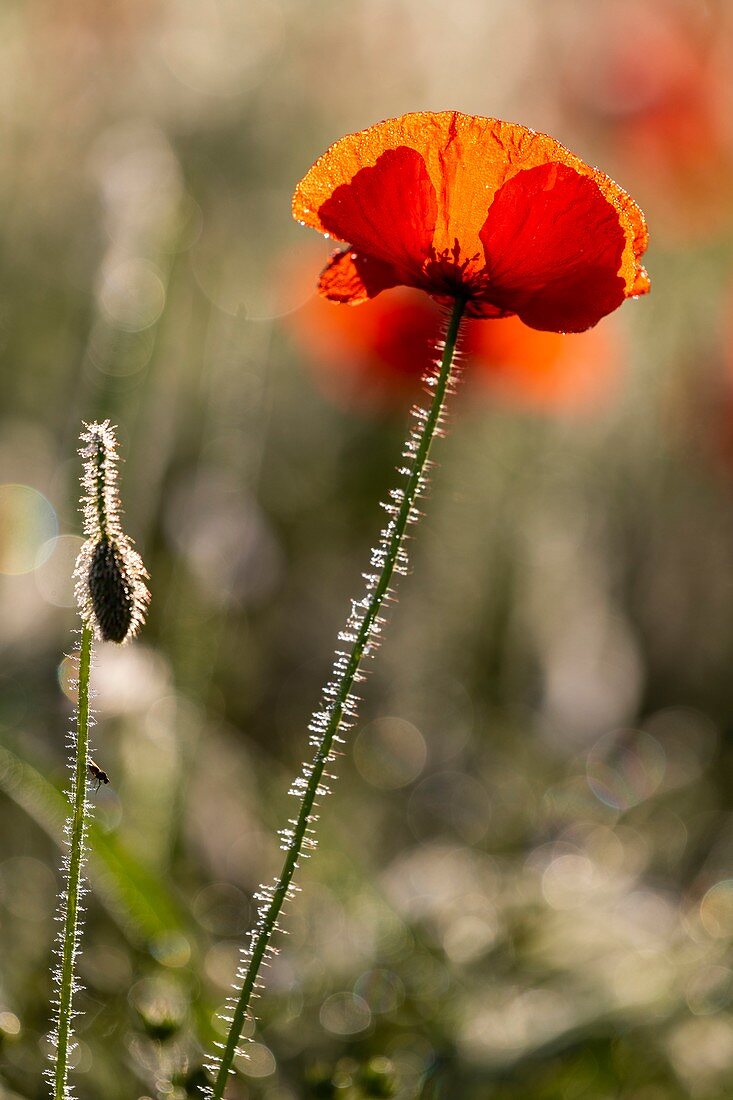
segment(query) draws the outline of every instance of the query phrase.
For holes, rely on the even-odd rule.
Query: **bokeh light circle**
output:
[[[251,0],[246,4],[225,4],[222,11],[219,4],[204,5],[186,0],[177,0],[171,7],[172,17],[169,26],[164,27],[161,40],[163,60],[173,75],[186,87],[197,93],[220,97],[240,95],[259,82],[268,64],[272,64],[280,49],[283,30],[282,13],[279,4],[271,0]]]
[[[191,946],[188,940],[182,933],[171,930],[160,934],[151,941],[149,949],[152,956],[165,967],[175,968],[186,966],[191,956]]]
[[[99,300],[102,311],[111,324],[130,333],[139,332],[154,324],[162,313],[166,298],[166,290],[160,273],[154,265],[147,261],[133,258],[120,261],[104,271],[99,293]]]
[[[7,483],[0,485],[0,574],[18,575],[34,571],[51,553],[53,548],[51,542],[59,532],[55,510],[47,499],[35,489],[27,485]]]
[[[354,989],[356,994],[366,1002],[372,1012],[376,1014],[386,1013],[395,1010],[402,1004],[405,994],[403,983],[399,977],[391,971],[381,968],[377,968],[363,973],[355,984]]]
[[[134,376],[146,368],[150,361],[155,343],[155,331],[152,326],[136,331],[125,330],[110,324],[107,320],[100,319],[92,330],[87,349],[89,360],[100,373],[118,378],[124,378]]]
[[[55,880],[53,873],[41,860],[28,856],[13,856],[0,864],[0,906],[19,921],[35,924],[49,920],[54,910]]]
[[[71,607],[75,604],[73,572],[83,541],[80,537],[72,535],[61,535],[51,540],[40,548],[38,556],[39,564],[35,572],[35,579],[39,592],[48,602],[58,607]]]
[[[685,998],[691,1012],[697,1016],[711,1015],[720,1011],[733,1001],[733,972],[730,968],[716,965],[699,968],[693,975],[687,985],[685,992]]]
[[[270,1049],[262,1043],[256,1042],[248,1042],[244,1048],[244,1056],[241,1060],[237,1058],[237,1063],[245,1076],[252,1078],[262,1078],[270,1076],[276,1071],[277,1066],[275,1058]]]
[[[622,729],[602,737],[588,753],[586,769],[588,785],[600,802],[616,810],[625,811],[647,799],[658,790],[665,776],[666,760],[664,750],[656,739],[644,731],[629,729]]]
[[[710,935],[718,939],[725,939],[733,937],[733,879],[729,878],[718,882],[706,892],[700,903],[700,919],[703,926]]]
[[[363,997],[347,992],[333,994],[322,1004],[320,1012],[320,1021],[325,1030],[337,1035],[352,1035],[366,1030],[371,1022],[371,1010]]]
[[[400,789],[413,781],[421,774],[427,759],[427,746],[421,732],[412,723],[396,717],[384,717],[371,722],[361,730],[354,747],[354,758],[356,766],[363,778],[375,787],[387,790]]]

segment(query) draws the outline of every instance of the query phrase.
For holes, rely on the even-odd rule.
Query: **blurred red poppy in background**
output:
[[[582,332],[619,306],[625,298],[649,291],[649,279],[639,260],[648,242],[643,215],[631,198],[608,177],[583,162],[555,140],[519,125],[453,112],[408,114],[345,137],[330,147],[297,186],[293,200],[293,215],[302,223],[349,244],[334,255],[320,278],[319,291],[335,302],[358,304],[398,285],[426,291],[442,303],[464,298],[467,317],[498,318],[516,315],[533,328],[556,332]]]
[[[733,206],[733,144],[730,123],[731,96],[729,53],[732,41],[731,28],[725,24],[722,8],[716,13],[713,5],[667,0],[599,0],[575,22],[573,35],[562,44],[568,53],[564,72],[566,106],[596,131],[602,126],[613,154],[634,173],[644,202],[668,235],[682,237],[706,235],[730,220]]]
[[[316,294],[285,318],[285,323],[323,392],[341,405],[352,408],[385,408],[403,405],[418,395],[422,376],[435,355],[444,327],[443,311],[429,296],[408,288],[398,288],[357,310],[336,309]],[[618,331],[611,321],[584,333],[565,336],[531,329],[514,316],[488,325],[474,320],[464,324],[460,350],[466,363],[466,381],[478,393],[482,388],[487,397],[532,410],[559,412],[585,411],[600,407],[614,392],[623,359]],[[312,281],[312,263],[308,260],[296,272],[297,280],[305,285]]]

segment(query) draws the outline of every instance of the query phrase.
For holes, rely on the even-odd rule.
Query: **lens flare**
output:
[[[59,532],[55,510],[47,499],[35,489],[27,485],[7,483],[0,486],[0,574],[19,575],[31,572],[44,562],[50,555],[53,548],[51,542]]]

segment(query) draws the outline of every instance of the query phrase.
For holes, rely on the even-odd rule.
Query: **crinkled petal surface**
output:
[[[329,234],[340,240],[348,241],[356,251],[388,263],[403,272],[406,279],[419,277],[423,264],[428,258],[436,227],[437,201],[434,186],[428,176],[424,158],[412,148],[387,149],[380,155],[373,166],[359,169],[349,182],[338,186],[319,208],[319,219]]]
[[[403,280],[398,272],[390,265],[370,256],[348,250],[335,253],[322,273],[318,285],[319,292],[331,301],[350,304],[359,304],[374,297],[382,291],[402,284]]]
[[[352,245],[357,255],[370,256],[391,267],[400,281],[442,296],[466,292],[471,300],[468,310],[478,316],[502,316],[508,287],[518,294],[519,282],[492,252],[491,263],[504,279],[498,301],[484,272],[486,239],[496,246],[503,237],[498,215],[511,216],[513,231],[518,230],[518,203],[523,192],[532,202],[522,234],[526,244],[532,236],[531,216],[542,214],[546,207],[526,180],[512,193],[502,189],[520,174],[552,164],[573,170],[574,176],[593,182],[593,200],[558,172],[555,198],[571,198],[577,214],[583,210],[587,225],[603,223],[604,239],[597,247],[605,259],[582,273],[574,271],[576,289],[585,286],[585,304],[563,321],[566,328],[584,325],[592,295],[599,294],[598,317],[613,307],[612,296],[622,287],[621,298],[646,292],[650,284],[640,260],[648,241],[643,215],[631,198],[607,176],[582,161],[554,139],[520,125],[453,112],[419,112],[386,121],[336,142],[314,165],[295,189],[293,213],[300,222]],[[543,271],[525,266],[528,283],[522,307],[538,328],[553,322],[553,310],[568,313],[565,297],[572,292],[567,280],[563,291],[548,279],[549,255],[568,261],[570,244],[564,250],[557,231],[545,246],[538,229],[534,251],[547,251],[548,261]],[[551,298],[544,315],[529,302],[540,289],[538,278]],[[605,272],[614,248],[618,251],[616,272],[619,282],[612,287]],[[552,229],[548,206],[542,231]],[[374,295],[359,288],[357,301]],[[491,204],[501,204],[489,222]],[[617,233],[611,234],[610,221],[617,222]],[[582,234],[574,231],[572,240],[577,244]]]
[[[594,180],[565,165],[550,163],[517,173],[501,187],[490,207],[480,235],[484,248],[492,300],[531,326],[543,330],[577,332],[588,328],[620,305],[626,294],[625,280],[618,274],[625,245],[625,236],[614,207],[607,202]]]

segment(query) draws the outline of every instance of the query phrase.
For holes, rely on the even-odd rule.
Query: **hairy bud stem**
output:
[[[72,781],[70,816],[65,827],[70,850],[64,861],[65,886],[59,904],[60,933],[57,949],[59,964],[55,974],[57,988],[51,1037],[54,1064],[48,1075],[54,1100],[69,1100],[72,1094],[68,1081],[70,1055],[73,1048],[73,995],[80,990],[75,967],[80,945],[83,886],[82,877],[89,812],[87,796],[88,773],[98,780],[98,784],[110,782],[105,772],[91,760],[89,744],[90,716],[90,678],[94,638],[122,643],[134,635],[142,624],[149,597],[144,581],[147,576],[143,563],[121,527],[121,509],[118,497],[116,439],[108,422],[85,425],[80,453],[84,460],[82,480],[82,506],[86,539],[74,569],[75,591],[82,620],[81,640],[78,653],[79,669],[75,728],[70,735]]]
[[[72,1000],[75,987],[75,962],[79,950],[81,901],[82,891],[81,872],[85,851],[88,814],[87,793],[87,771],[89,755],[89,730],[90,724],[89,687],[93,639],[92,630],[83,624],[79,652],[78,696],[75,733],[72,737],[75,759],[71,794],[72,814],[67,826],[69,838],[69,855],[66,861],[66,888],[62,898],[63,927],[60,948],[60,965],[57,973],[58,989],[55,1030],[51,1037],[55,1048],[55,1064],[53,1074],[53,1100],[65,1100],[69,1097],[68,1084],[69,1057],[72,1049]]]

